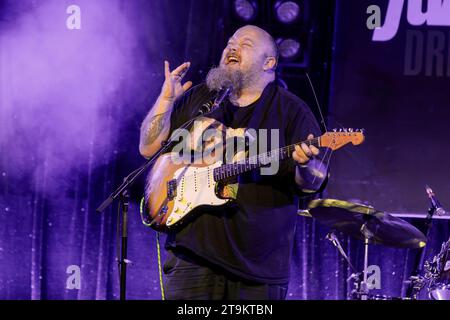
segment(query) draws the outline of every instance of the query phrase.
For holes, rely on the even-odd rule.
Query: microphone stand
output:
[[[126,300],[126,272],[127,264],[131,262],[127,258],[128,226],[129,188],[157,159],[160,155],[166,152],[172,146],[173,142],[172,138],[163,144],[162,148],[145,162],[142,166],[137,169],[124,178],[123,183],[112,193],[108,197],[96,210],[98,213],[102,213],[113,201],[119,198],[122,215],[121,256],[119,261],[120,279],[120,300]],[[229,96],[232,91],[232,87],[226,87],[216,98],[211,108],[205,112],[201,112],[195,117],[184,123],[179,129],[186,129],[191,123],[199,118],[207,115],[211,113]]]
[[[123,219],[122,228],[121,254],[121,258],[119,262],[120,276],[120,283],[122,284],[120,287],[120,300],[126,300],[126,267],[129,262],[127,259],[127,247],[128,231],[127,227],[129,202],[129,193],[127,189],[121,194],[120,199],[122,210]]]
[[[147,168],[154,163],[154,162],[161,153],[168,149],[168,143],[156,154],[145,162],[142,166],[125,177],[122,184],[95,210],[99,213],[102,213],[113,201],[119,198],[122,215],[121,250],[121,256],[118,262],[120,275],[120,300],[126,300],[126,276],[127,264],[131,262],[127,258],[128,228],[128,220],[129,198],[130,198],[128,189]]]

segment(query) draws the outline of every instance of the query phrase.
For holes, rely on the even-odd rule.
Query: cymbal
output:
[[[310,202],[308,211],[311,217],[316,219],[321,223],[334,230],[340,231],[347,235],[364,241],[367,236],[369,243],[375,244],[379,244],[391,247],[404,248],[423,248],[426,244],[426,238],[422,232],[406,221],[386,213],[365,205],[332,199],[318,199]],[[306,212],[302,211],[301,215],[308,216]]]

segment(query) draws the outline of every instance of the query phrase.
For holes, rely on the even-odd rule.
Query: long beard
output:
[[[206,79],[206,84],[210,91],[218,91],[224,88],[232,87],[233,88],[232,92],[230,96],[230,101],[232,102],[238,99],[243,88],[246,88],[252,85],[254,78],[253,72],[244,73],[240,70],[235,70],[224,68],[220,66],[211,69],[208,73]]]
[[[239,93],[242,89],[244,76],[240,70],[228,70],[219,66],[220,67],[215,67],[210,70],[207,75],[206,79],[206,83],[210,91],[218,91],[224,88],[232,87],[233,89],[232,93],[235,95]]]

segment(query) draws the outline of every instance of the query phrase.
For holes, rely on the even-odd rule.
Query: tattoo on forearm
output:
[[[155,116],[149,121],[145,124],[144,125],[142,132],[141,141],[146,145],[152,144],[158,137],[164,128],[165,118],[165,114],[160,114]]]

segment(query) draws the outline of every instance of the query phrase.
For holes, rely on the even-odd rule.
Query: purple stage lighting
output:
[[[278,39],[277,42],[279,50],[280,56],[285,60],[291,60],[297,58],[301,53],[301,45],[297,40],[289,38],[285,39]]]
[[[275,3],[274,7],[276,14],[277,19],[281,22],[287,24],[289,24],[294,22],[299,18],[300,14],[300,8],[299,4],[293,1],[279,1]]]
[[[243,0],[235,0],[234,3],[234,9],[236,13],[241,19],[245,21],[249,21],[253,20],[256,16],[258,7],[255,1]]]

